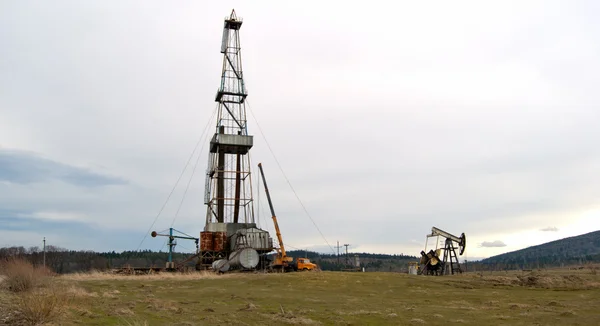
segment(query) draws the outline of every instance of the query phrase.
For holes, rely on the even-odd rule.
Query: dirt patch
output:
[[[532,273],[532,274],[520,276],[519,274],[517,277],[517,284],[523,286],[533,287],[552,288],[571,288],[576,289],[589,286],[587,281],[579,276],[575,275],[548,275],[538,274]]]
[[[560,316],[563,317],[571,317],[577,315],[574,312],[570,311],[567,311],[560,313]]]
[[[133,311],[128,308],[118,308],[114,313],[119,316],[134,316],[135,314]]]
[[[251,311],[256,309],[257,307],[257,306],[251,303],[247,303],[246,305],[239,309],[239,311]]]
[[[159,311],[168,311],[176,313],[180,313],[184,310],[182,308],[178,306],[175,302],[166,300],[161,300],[153,298],[147,298],[146,300],[142,301],[142,302],[147,304],[146,308],[149,309]]]
[[[509,309],[513,310],[526,309],[530,307],[530,306],[526,304],[512,303],[514,304],[509,304]]]
[[[305,325],[321,325],[322,323],[303,316],[297,316],[290,312],[285,313],[271,314],[263,314],[261,315],[278,323],[290,324]]]

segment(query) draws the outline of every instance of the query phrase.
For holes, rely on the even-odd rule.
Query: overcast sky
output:
[[[330,245],[349,243],[351,251],[418,254],[432,226],[468,237],[467,257],[485,257],[600,229],[600,94],[600,26],[597,21],[600,5],[594,1],[488,1],[430,2],[400,1],[339,2],[217,1],[0,1],[0,245],[39,246],[44,235],[50,244],[76,249],[106,250],[165,249],[163,239],[144,238],[207,124],[213,129],[214,98],[219,82],[222,58],[220,51],[223,21],[233,7],[244,20],[241,31],[243,69],[249,92],[249,133],[256,135],[251,161],[263,163],[285,242],[292,247],[331,251],[294,196],[259,130],[260,126],[291,184]],[[204,140],[198,149],[199,163],[178,216],[174,218],[196,160],[195,156],[153,229],[160,231],[171,227],[197,236],[206,221],[203,191],[208,149]],[[264,195],[260,192],[259,220],[261,227],[273,230]],[[180,250],[194,249],[193,243],[180,242]]]

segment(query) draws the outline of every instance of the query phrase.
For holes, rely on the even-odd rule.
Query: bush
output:
[[[20,259],[13,259],[5,262],[0,268],[0,273],[4,275],[4,280],[2,283],[10,290],[14,292],[24,292],[36,287],[43,283],[48,277],[52,275],[51,271],[47,268],[38,266],[33,266],[30,262]]]
[[[68,303],[68,299],[65,293],[51,286],[47,288],[26,292],[19,295],[17,302],[17,308],[20,313],[20,319],[30,325],[38,325],[47,323],[53,321],[63,313]]]

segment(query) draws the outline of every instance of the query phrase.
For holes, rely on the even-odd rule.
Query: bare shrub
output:
[[[3,284],[8,287],[8,289],[14,292],[24,292],[36,287],[46,281],[48,277],[52,275],[51,271],[49,269],[39,266],[34,266],[28,261],[20,259],[13,259],[3,263],[0,267],[0,273],[4,274],[4,279]]]
[[[68,297],[65,292],[53,287],[47,287],[49,288],[39,289],[22,293],[18,296],[16,309],[20,312],[20,319],[30,325],[35,325],[44,324],[55,320],[65,311],[68,304]]]

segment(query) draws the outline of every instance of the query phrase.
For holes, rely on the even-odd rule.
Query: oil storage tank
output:
[[[226,250],[225,246],[227,238],[226,233],[227,232],[214,232],[213,235],[213,250],[216,251],[220,252]]]
[[[268,232],[264,230],[256,228],[246,228],[237,230],[236,233],[231,236],[230,246],[230,250],[233,251],[242,247],[250,247],[261,253],[268,252],[273,250],[272,240]]]
[[[215,271],[221,272],[225,272],[229,270],[230,266],[230,263],[225,259],[221,259],[214,261],[212,264],[212,269]]]
[[[251,248],[245,248],[232,252],[229,257],[229,262],[232,268],[252,269],[256,267],[259,263],[259,257],[258,253],[255,249]]]
[[[200,233],[200,247],[202,251],[212,251],[214,247],[213,246],[213,233],[211,232],[204,231]]]

